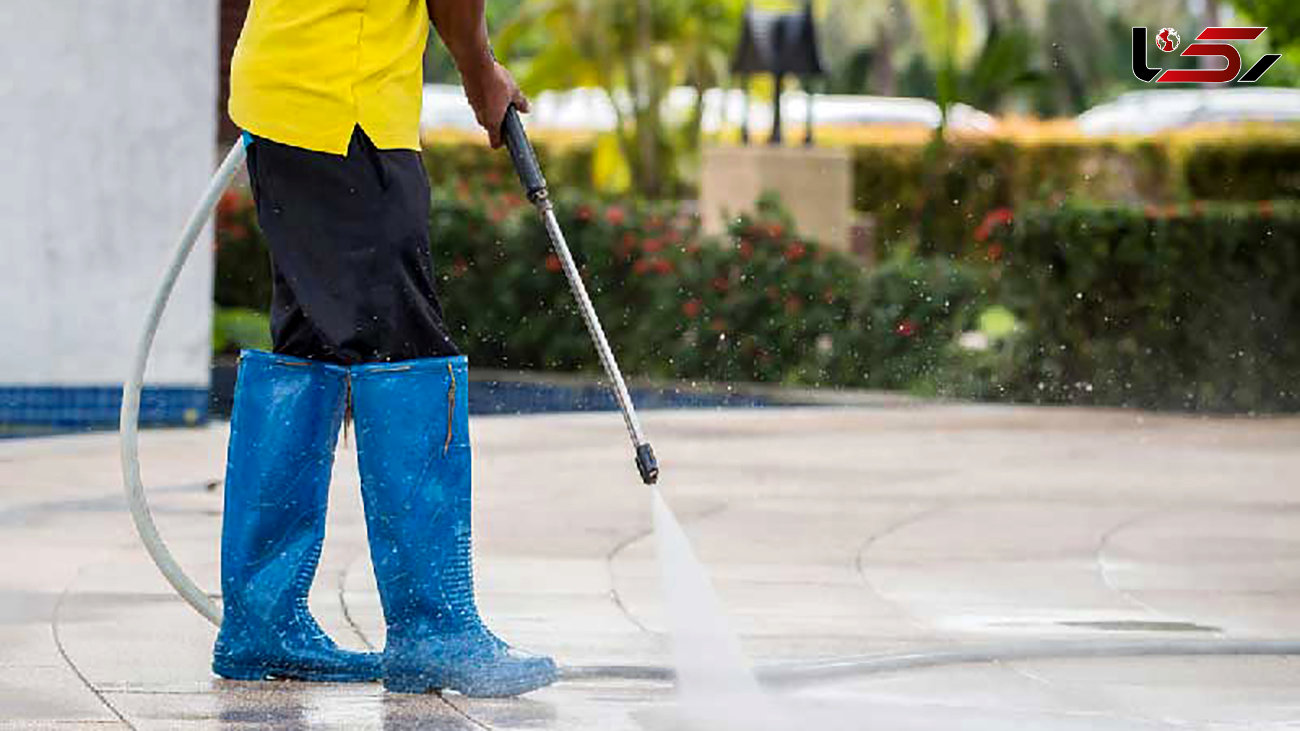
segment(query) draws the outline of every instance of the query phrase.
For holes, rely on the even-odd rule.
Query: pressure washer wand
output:
[[[652,485],[657,482],[659,471],[654,452],[644,435],[624,379],[558,222],[549,194],[547,185],[534,150],[527,136],[517,109],[511,104],[503,125],[503,137],[528,198],[537,209],[542,219],[554,250],[559,260],[608,378],[635,449],[637,468],[645,485]]]

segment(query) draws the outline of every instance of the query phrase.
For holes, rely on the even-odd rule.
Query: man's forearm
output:
[[[462,76],[480,73],[492,68],[493,61],[485,14],[485,0],[427,0],[430,17],[439,36],[450,53]]]

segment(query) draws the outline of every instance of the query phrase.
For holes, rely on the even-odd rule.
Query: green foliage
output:
[[[663,203],[604,204],[587,195],[563,195],[557,202],[561,220],[620,361],[629,373],[671,378],[896,389],[988,399],[1216,411],[1300,411],[1300,202],[1135,207],[1065,203],[1019,211],[996,209],[984,217],[960,256],[915,254],[903,247],[871,271],[849,256],[802,239],[781,209],[768,201],[718,240],[701,236],[696,220]],[[492,192],[491,186],[456,185],[436,192],[430,221],[440,295],[456,340],[478,366],[598,372],[599,367],[555,256],[531,208],[517,194]],[[255,312],[222,308],[214,330],[216,352],[266,346],[267,271],[237,259],[266,260],[257,228],[225,226],[217,268],[226,301],[258,302]]]
[[[559,216],[608,333],[627,372],[660,377],[907,389],[930,383],[956,333],[973,325],[976,305],[984,300],[983,270],[941,259],[897,258],[868,273],[856,259],[800,238],[787,216],[772,201],[736,222],[728,236],[714,240],[701,237],[697,220],[661,203],[606,204],[584,195],[562,195],[557,202]],[[458,184],[435,193],[430,223],[440,294],[453,335],[477,365],[510,369],[598,370],[599,366],[559,265],[532,210],[517,194],[494,192],[494,186]],[[239,258],[265,260],[264,247],[255,226],[225,230],[217,276],[226,302],[257,302],[262,313],[269,302],[269,271]],[[265,347],[266,316],[224,306],[217,320],[215,349],[222,354],[243,347]]]
[[[1248,135],[1234,138],[1142,139],[1127,140],[1079,138],[1046,142],[1015,143],[1004,139],[970,139],[949,143],[937,151],[920,143],[862,146],[855,149],[855,206],[874,217],[879,248],[887,253],[899,247],[918,246],[922,253],[962,254],[979,231],[989,211],[1004,208],[1020,209],[1034,204],[1059,202],[1072,198],[1099,201],[1152,203],[1159,205],[1196,200],[1257,200],[1300,197],[1300,141],[1293,137]]]
[[[729,55],[734,47],[743,0],[633,0],[625,3],[602,0],[537,0],[522,4],[499,36],[499,51],[520,71],[524,86],[531,91],[592,87],[604,90],[616,114],[620,149],[632,172],[637,190],[648,197],[671,197],[677,194],[690,160],[699,151],[703,92],[725,81]],[[663,116],[663,103],[671,89],[684,83],[697,89],[697,106],[679,134]]]
[[[271,301],[271,277],[270,260],[260,233],[252,201],[246,192],[232,189],[221,198],[216,211],[216,275],[214,283],[214,301],[218,307],[266,310]]]
[[[1291,0],[1232,0],[1233,4],[1254,22],[1268,27],[1269,40],[1272,44],[1280,48],[1295,47],[1300,40],[1300,5]]]
[[[213,354],[218,355],[234,355],[244,349],[255,349],[267,351],[271,350],[271,341],[269,317],[264,311],[233,307],[217,307],[214,314],[213,333]]]
[[[800,239],[786,216],[772,205],[738,220],[725,240],[702,241],[693,219],[680,217],[672,208],[654,204],[601,206],[583,198],[560,198],[558,212],[623,367],[634,373],[674,378],[907,388],[933,371],[956,328],[969,323],[969,304],[980,296],[980,279],[964,267],[944,261],[910,260],[893,262],[868,275],[854,259]],[[439,196],[432,222],[445,307],[457,335],[476,363],[498,367],[595,370],[599,368],[555,256],[546,252],[546,237],[528,208],[515,208],[516,201],[462,194]]]
[[[1268,144],[1248,145],[1233,144],[1225,141],[1205,141],[1188,152],[1185,163],[1187,188],[1193,197],[1202,199],[1255,201],[1276,198],[1300,198],[1300,139],[1272,141]]]
[[[485,186],[493,190],[504,191],[517,189],[518,179],[510,157],[499,150],[493,150],[482,143],[466,144],[462,139],[426,143],[423,150],[423,158],[432,183],[436,186],[458,187],[465,186]],[[540,163],[548,178],[556,187],[577,188],[581,190],[591,190],[596,187],[595,144],[590,142],[576,142],[568,144],[551,143],[541,138],[532,139]]]
[[[1024,331],[1002,347],[960,360],[962,368],[984,373],[985,393],[1019,400],[1206,411],[1276,411],[1300,409],[1300,205],[1291,202],[1255,204],[1199,204],[1172,209],[1122,207],[1075,204],[1029,210],[992,232],[990,240],[1006,250],[1001,296],[1023,319]]]

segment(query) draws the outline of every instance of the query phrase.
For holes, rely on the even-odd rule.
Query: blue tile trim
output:
[[[594,411],[617,411],[619,406],[607,387],[596,385],[571,385],[494,381],[471,381],[469,406],[471,414],[522,414]],[[770,401],[761,397],[736,394],[691,393],[664,388],[633,388],[629,391],[638,410],[705,408],[759,408],[772,405]]]
[[[78,429],[116,427],[120,415],[122,388],[117,386],[66,387],[58,386],[0,386],[0,426],[36,426],[60,429]],[[153,426],[174,425],[197,425],[208,421],[209,392],[207,388],[191,387],[145,387],[141,399],[141,424]]]

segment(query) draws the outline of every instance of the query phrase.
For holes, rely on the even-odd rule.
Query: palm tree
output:
[[[727,55],[738,27],[743,0],[636,0],[627,3],[608,0],[535,0],[521,5],[500,36],[499,47],[503,54],[517,54],[524,85],[531,89],[601,88],[609,99],[617,117],[619,145],[640,193],[657,197],[669,192],[676,173],[671,138],[663,117],[663,103],[673,86],[687,82],[697,89],[697,104],[685,134],[692,152],[699,146],[703,91],[725,79]]]

